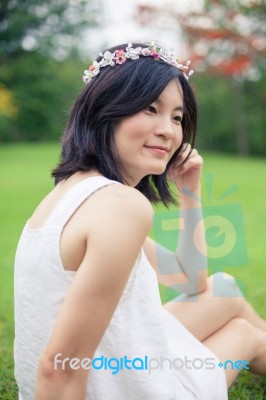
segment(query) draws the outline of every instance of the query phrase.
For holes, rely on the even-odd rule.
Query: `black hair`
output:
[[[183,135],[182,143],[169,161],[165,171],[160,175],[149,175],[142,178],[135,188],[142,192],[152,203],[163,202],[166,206],[176,201],[170,189],[167,179],[167,172],[170,166],[179,155],[185,143],[190,143],[193,149],[195,139],[197,120],[197,107],[194,95],[191,87],[183,73],[177,68],[161,60],[154,60],[154,58],[140,55],[139,60],[128,60],[122,65],[109,66],[101,68],[100,73],[89,82],[78,96],[71,111],[67,125],[62,138],[62,150],[60,163],[52,172],[56,184],[60,181],[69,177],[77,171],[87,171],[95,169],[105,177],[123,183],[124,180],[119,169],[114,140],[114,135],[117,124],[125,117],[135,114],[146,108],[157,99],[169,82],[174,79],[178,81],[182,87],[184,108],[184,113],[182,121]],[[123,44],[107,49],[112,53],[118,49],[126,50],[127,44]],[[142,43],[133,43],[133,47],[148,47]],[[102,58],[98,57],[97,62]]]

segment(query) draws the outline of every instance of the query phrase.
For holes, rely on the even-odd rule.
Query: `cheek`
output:
[[[183,138],[183,130],[181,124],[177,130],[176,135],[175,133],[174,144],[175,148],[178,149],[182,142]]]
[[[124,161],[129,157],[135,153],[137,147],[138,149],[143,137],[141,133],[141,124],[137,123],[128,123],[124,122],[126,123],[121,124],[119,128],[115,134],[115,138],[116,146],[117,150]]]
[[[133,118],[128,120],[121,124],[117,137],[120,142],[125,144],[129,142],[133,147],[135,142],[136,143],[145,139],[145,127],[146,125],[142,118],[138,117],[139,118]]]
[[[132,121],[128,125],[127,130],[128,134],[133,138],[131,139],[140,139],[144,136],[145,132],[146,122],[145,124],[145,119],[138,117],[139,118],[132,119]]]

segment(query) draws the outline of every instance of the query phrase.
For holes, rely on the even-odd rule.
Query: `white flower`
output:
[[[127,57],[133,59],[131,60],[135,60],[139,58],[139,54],[141,54],[142,48],[140,47],[133,49],[135,48],[127,47],[127,51],[126,55]]]
[[[127,45],[126,50],[128,53],[130,50],[131,47],[132,49],[132,43],[128,43],[128,47]]]
[[[113,66],[114,65],[113,58],[115,57],[115,53],[111,53],[110,51],[106,51],[103,55],[103,60],[102,58],[103,64],[102,66],[105,66],[109,65]]]
[[[141,54],[142,49],[141,47],[133,48],[132,47],[132,43],[128,43],[128,46],[126,48],[127,53],[124,55],[128,58],[131,58],[132,60],[140,58],[139,57],[140,52]]]
[[[115,54],[116,53],[111,53],[110,51],[106,51],[103,56],[104,59],[109,60],[113,58]]]
[[[133,53],[133,55],[131,52],[130,57],[132,60],[135,60],[139,58],[139,55]]]

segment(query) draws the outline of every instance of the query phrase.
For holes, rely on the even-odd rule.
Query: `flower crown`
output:
[[[129,42],[125,52],[123,49],[115,50],[112,54],[110,51],[106,51],[104,54],[100,53],[99,54],[102,58],[99,62],[95,61],[89,66],[89,69],[84,71],[83,81],[86,85],[92,79],[99,74],[101,68],[108,66],[120,65],[125,63],[128,59],[135,60],[139,59],[140,56],[147,56],[152,57],[156,60],[162,60],[167,63],[174,66],[180,70],[188,80],[191,75],[195,72],[191,69],[188,73],[189,66],[191,62],[187,61],[186,65],[181,64],[178,59],[174,54],[173,50],[168,51],[162,48],[155,46],[153,42],[145,48],[140,47],[134,48],[132,47],[132,43]]]

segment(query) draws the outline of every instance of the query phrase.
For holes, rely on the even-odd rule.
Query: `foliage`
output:
[[[247,105],[249,98],[246,81],[250,81],[254,84],[260,78],[265,77],[266,69],[265,57],[266,51],[266,40],[265,36],[266,30],[265,22],[266,12],[265,6],[261,0],[256,0],[244,2],[239,0],[205,0],[202,12],[192,13],[180,21],[183,28],[186,33],[188,42],[188,48],[196,69],[202,70],[213,76],[226,76],[231,78],[231,102],[234,113],[232,117],[234,125],[236,152],[244,155],[251,154],[254,150],[258,154],[266,154],[261,149],[265,143],[258,129],[258,134],[252,130],[253,135],[250,135],[250,129],[247,115],[252,115],[252,111]],[[259,146],[254,145],[253,136],[257,136],[255,140]],[[251,109],[255,108],[251,103]]]
[[[237,96],[236,89],[231,79],[227,77],[219,77],[206,74],[196,74],[191,80],[197,97],[199,108],[199,122],[197,138],[197,148],[233,153],[237,153],[237,142],[235,132],[237,128],[238,121],[235,117],[237,111],[236,107],[235,96]],[[245,118],[245,127],[248,133],[249,139],[249,150],[250,154],[256,154],[262,156],[266,154],[266,121],[264,116],[265,112],[266,90],[266,74],[264,74],[259,81],[244,81],[242,87],[242,93],[238,101],[242,101],[243,113],[242,118]]]
[[[70,106],[79,91],[82,87],[81,78],[84,67],[81,60],[81,50],[84,45],[84,30],[96,25],[98,19],[100,3],[93,0],[79,0],[75,2],[71,0],[40,0],[34,1],[2,0],[0,8],[0,55],[1,59],[0,68],[0,141],[29,140],[44,140],[57,138],[61,135]]]
[[[214,74],[231,76],[254,80],[258,79],[260,75],[260,68],[266,67],[264,60],[266,49],[266,42],[265,38],[266,30],[265,25],[266,9],[262,5],[261,0],[245,2],[237,0],[232,1],[226,0],[205,0],[202,11],[188,14],[185,18],[179,20],[187,36],[189,51],[196,67]]]
[[[17,108],[11,93],[3,84],[0,84],[0,114],[7,116],[12,116],[16,115],[17,111]]]
[[[16,105],[16,113],[11,115],[6,113],[0,116],[0,140],[4,141],[25,140],[42,140],[46,139],[57,138],[61,135],[68,111],[73,100],[82,86],[81,79],[82,72],[81,63],[75,60],[75,57],[65,60],[59,62],[35,52],[22,52],[14,62],[11,71],[8,64],[1,68],[2,75]]]
[[[23,50],[38,51],[45,55],[62,58],[67,56],[73,47],[78,48],[77,43],[81,42],[83,31],[99,22],[99,13],[101,2],[89,0],[34,0],[1,0],[0,11],[0,59],[16,57]]]

